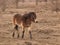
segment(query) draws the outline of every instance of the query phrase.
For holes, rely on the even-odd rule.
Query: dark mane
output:
[[[37,17],[35,12],[29,12],[29,15],[33,17],[35,20],[36,18]]]

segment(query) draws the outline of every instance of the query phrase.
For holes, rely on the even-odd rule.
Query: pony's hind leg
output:
[[[15,33],[15,29],[12,35],[14,38]]]
[[[14,29],[18,30],[18,25],[15,25]]]
[[[13,37],[15,36],[15,30],[13,30],[12,38]]]
[[[15,25],[15,29],[16,29],[18,34],[17,38],[19,38],[19,34],[18,25]]]
[[[19,38],[19,30],[17,30],[18,35],[17,38]]]
[[[17,33],[18,31],[18,25],[15,25],[14,29],[16,29],[13,31],[13,35],[12,35],[14,38],[15,32],[17,29]],[[18,33],[18,37],[19,37],[19,33]]]

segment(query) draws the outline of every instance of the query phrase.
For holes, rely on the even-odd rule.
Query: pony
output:
[[[22,30],[22,38],[24,38],[25,29],[26,27],[29,31],[30,37],[32,39],[31,29],[30,31],[32,23],[36,23],[36,21],[35,21],[37,17],[35,12],[30,12],[22,15],[20,14],[15,14],[13,17],[13,24],[15,25],[14,28],[15,29],[17,30],[18,34],[17,38],[18,37],[19,39],[19,32],[18,27],[21,26]],[[15,32],[15,30],[12,35],[14,38]]]

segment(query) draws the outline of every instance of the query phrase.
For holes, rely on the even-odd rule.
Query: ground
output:
[[[12,11],[8,11],[4,12],[0,14],[0,45],[60,45],[60,12],[53,11],[49,10],[43,10],[42,8],[42,11],[37,11],[40,9],[37,10],[33,9],[35,10],[30,9],[30,11],[33,10],[31,11],[36,11],[38,23],[34,23],[31,30],[32,30],[32,33],[33,39],[31,39],[29,38],[29,34],[27,30],[24,38],[24,39],[21,38],[22,32],[20,28],[19,27],[20,32],[20,36],[21,37],[17,38],[17,32],[14,38],[12,37],[13,29],[14,31],[13,26],[13,25],[12,21],[13,17],[16,13],[16,11],[20,13],[20,14],[24,14],[24,12],[27,13],[24,11],[28,11],[28,8],[26,9],[11,9]],[[13,13],[13,10],[15,10],[14,11]]]

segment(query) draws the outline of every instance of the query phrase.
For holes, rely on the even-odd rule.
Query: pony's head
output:
[[[37,23],[39,21],[36,21],[36,19],[37,17],[35,12],[29,12],[29,15],[32,21]]]

